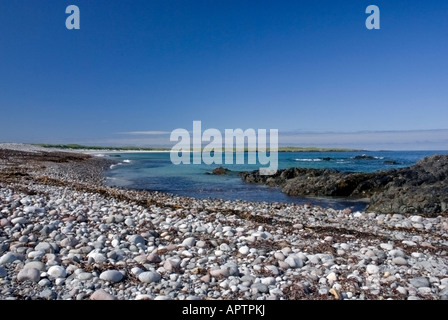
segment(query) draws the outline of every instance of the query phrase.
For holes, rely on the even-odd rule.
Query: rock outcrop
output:
[[[412,166],[399,169],[383,170],[371,173],[347,172],[341,172],[336,170],[318,169],[290,168],[278,171],[275,175],[267,176],[259,175],[258,171],[240,173],[243,180],[248,183],[259,183],[279,187],[284,193],[293,196],[345,197],[351,199],[367,198],[370,200],[366,210],[382,213],[390,213],[413,214],[418,213],[432,216],[448,212],[448,155],[435,155],[423,159]]]
[[[230,170],[226,168],[222,167],[219,167],[215,168],[212,172],[212,174],[217,175],[227,175],[227,174]]]

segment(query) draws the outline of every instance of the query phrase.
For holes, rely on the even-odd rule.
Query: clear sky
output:
[[[371,139],[380,132],[393,132],[380,139],[398,148],[396,138],[405,136],[407,149],[431,147],[448,149],[448,1],[355,0],[309,1],[184,0],[180,1],[159,0],[106,1],[100,0],[0,0],[0,141],[17,142],[72,143],[115,145],[151,145],[169,143],[169,132],[177,128],[192,129],[193,120],[202,120],[203,129],[250,128],[278,129],[286,144],[324,146],[342,142],[347,146],[364,147],[359,131],[370,138],[368,146],[378,146]],[[368,30],[365,25],[367,5],[378,5],[380,12],[380,30]],[[68,5],[77,5],[80,10],[80,30],[68,30],[65,25]],[[416,132],[424,132],[426,140],[412,142]],[[340,140],[342,134],[358,138],[357,142]],[[432,133],[436,133],[436,145],[429,144]],[[313,135],[327,138],[313,140]],[[415,132],[409,137],[402,133]]]

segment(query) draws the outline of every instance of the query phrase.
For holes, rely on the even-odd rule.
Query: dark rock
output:
[[[212,174],[217,175],[226,175],[230,170],[226,168],[222,167],[217,167],[219,168],[215,168],[212,172]]]
[[[362,155],[358,155],[353,158],[356,160],[374,160],[375,158],[375,157],[364,154]]]
[[[336,170],[320,169],[290,168],[282,170],[278,170],[276,174],[269,176],[261,176],[258,170],[251,172],[241,172],[240,176],[246,183],[258,183],[280,188],[284,193],[293,196],[344,197],[352,199],[370,198],[366,212],[413,214],[419,213],[433,216],[448,212],[448,155],[434,155],[421,160],[414,165],[406,168],[385,170],[369,173],[340,172]]]
[[[394,160],[386,160],[382,163],[384,164],[391,165],[396,165],[399,163]]]

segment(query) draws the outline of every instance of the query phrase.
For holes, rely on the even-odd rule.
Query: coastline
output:
[[[448,218],[441,216],[430,218],[418,215],[381,214],[329,209],[308,205],[196,199],[155,192],[134,191],[103,186],[103,172],[110,160],[85,153],[22,147],[2,144],[0,162],[0,250],[0,299],[101,300],[107,299],[130,300],[208,300],[212,299],[273,300],[384,300],[439,300],[448,298],[448,256]]]

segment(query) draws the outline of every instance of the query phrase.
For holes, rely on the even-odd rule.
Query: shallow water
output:
[[[238,175],[238,171],[248,171],[257,170],[261,167],[259,163],[255,165],[247,165],[247,155],[244,164],[185,164],[175,165],[171,162],[169,153],[156,153],[120,153],[104,155],[117,160],[117,164],[106,172],[107,180],[107,185],[142,190],[159,191],[184,196],[200,198],[219,198],[229,200],[236,200],[276,202],[283,202],[301,204],[306,203],[339,209],[350,207],[354,210],[363,210],[367,202],[359,201],[349,201],[345,199],[294,197],[286,195],[276,188],[260,185],[244,183]],[[372,151],[368,152],[282,152],[278,154],[278,165],[279,169],[294,167],[326,169],[333,169],[341,171],[366,172],[404,167],[412,165],[424,157],[435,154],[448,154],[448,151]],[[231,170],[226,176],[219,176],[210,174],[214,168],[222,166]]]

